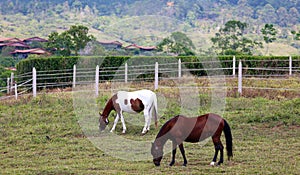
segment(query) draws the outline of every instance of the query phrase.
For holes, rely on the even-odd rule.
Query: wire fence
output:
[[[94,89],[97,96],[99,89],[99,84],[109,82],[124,83],[126,84],[130,83],[147,82],[153,87],[144,87],[158,90],[159,86],[168,87],[164,82],[182,80],[190,78],[203,78],[224,77],[227,82],[224,88],[231,89],[238,92],[241,96],[244,90],[253,90],[255,89],[268,91],[271,90],[300,92],[299,84],[300,60],[291,60],[291,56],[288,60],[235,60],[234,56],[232,60],[217,61],[181,62],[180,58],[178,62],[168,63],[159,63],[144,65],[128,65],[126,62],[123,66],[117,67],[99,67],[99,65],[89,68],[82,68],[74,65],[73,69],[55,70],[41,71],[33,69],[34,71],[19,75],[12,74],[9,78],[2,80],[7,82],[7,86],[0,88],[1,99],[16,97],[16,99],[21,95],[31,93],[36,97],[36,93],[43,89],[66,88],[73,88],[84,85],[96,85]],[[196,86],[206,89],[215,88],[208,84],[201,85],[201,83]],[[252,83],[255,81],[260,83],[264,80],[265,84]],[[178,86],[190,86],[183,83]],[[285,87],[286,84],[292,84],[288,87]],[[294,83],[290,83],[292,77]],[[251,84],[246,82],[252,81]]]

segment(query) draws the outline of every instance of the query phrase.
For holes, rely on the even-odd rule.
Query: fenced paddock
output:
[[[53,70],[41,71],[34,68],[29,72],[19,75],[12,74],[7,80],[7,87],[0,87],[0,91],[3,95],[0,99],[13,98],[18,98],[20,95],[32,93],[34,97],[43,89],[49,90],[54,89],[69,90],[78,86],[87,85],[94,85],[95,96],[99,94],[99,87],[105,86],[108,89],[112,90],[117,87],[108,86],[112,84],[133,85],[141,82],[145,88],[152,89],[157,89],[161,87],[168,88],[181,87],[181,86],[193,88],[195,87],[203,89],[222,88],[227,89],[229,96],[240,95],[248,96],[265,95],[269,93],[277,93],[277,96],[299,97],[300,85],[299,73],[300,69],[300,60],[289,58],[285,60],[266,59],[262,60],[237,60],[234,56],[232,60],[219,60],[191,62],[182,62],[179,58],[178,61],[169,63],[157,62],[154,64],[147,64],[131,65],[127,63],[119,67],[100,67],[98,64],[93,67],[87,67],[74,65],[73,69]],[[225,82],[216,87],[212,84],[216,80]],[[190,80],[187,84],[187,80]]]
[[[36,70],[20,75],[14,75],[8,79],[8,86],[0,87],[6,95],[8,89],[13,93],[17,91],[19,100],[1,100],[0,126],[0,163],[1,167],[0,174],[172,174],[176,173],[185,174],[299,174],[299,138],[299,108],[300,104],[299,91],[299,60],[292,60],[292,70],[289,66],[289,61],[279,61],[269,60],[274,66],[264,66],[262,62],[241,60],[241,65],[237,59],[235,67],[231,61],[222,62],[228,66],[222,66],[214,62],[205,62],[206,69],[192,69],[186,65],[199,64],[203,63],[186,63],[154,64],[129,65],[113,68],[103,68],[99,64],[99,71],[96,65],[92,67],[81,67],[77,64],[73,69],[44,71]],[[234,149],[232,162],[225,160],[224,165],[216,167],[209,166],[213,154],[214,148],[211,142],[200,144],[184,143],[188,161],[187,167],[182,167],[182,159],[179,152],[176,156],[176,163],[173,167],[169,167],[171,153],[166,152],[160,167],[155,167],[151,158],[141,161],[122,160],[118,158],[121,153],[117,152],[112,156],[106,151],[95,146],[86,136],[97,136],[106,135],[110,133],[99,133],[98,126],[98,112],[94,115],[87,115],[87,112],[103,107],[110,95],[110,89],[143,87],[153,89],[155,88],[155,76],[157,80],[158,94],[165,103],[159,103],[160,127],[171,117],[180,113],[187,115],[192,106],[183,107],[176,103],[178,88],[197,88],[200,92],[199,96],[189,93],[200,99],[199,106],[191,112],[204,114],[212,109],[212,99],[209,95],[212,89],[219,88],[226,90],[228,96],[258,96],[284,98],[283,100],[260,98],[226,98],[225,110],[221,112],[232,128]],[[126,135],[121,134],[122,128],[121,124],[117,125],[116,135],[134,142],[149,142],[149,147],[160,129],[152,128],[145,136],[140,136],[140,126],[136,123],[131,123],[128,117],[126,119],[128,130]],[[98,86],[99,96],[96,106],[93,98],[90,104],[84,103],[89,100],[78,97],[73,93],[58,93],[48,94],[43,92],[57,90],[55,91],[72,90],[73,86],[77,88],[88,86],[92,88],[90,94],[94,97]],[[78,124],[83,118],[90,130],[83,132],[83,126]],[[121,145],[124,151],[132,151],[135,144],[127,146]],[[74,104],[82,102],[85,108],[74,108]],[[242,90],[240,95],[238,88],[238,81],[242,81]],[[1,98],[15,98],[15,94],[9,94]],[[115,139],[110,148],[118,148]],[[150,154],[150,150],[140,146],[139,149],[144,150]],[[31,98],[36,89],[37,98]],[[84,93],[79,92],[79,96],[86,97]],[[212,69],[208,74],[204,74],[208,69]],[[238,79],[240,74],[243,79]],[[114,122],[110,122],[110,128]],[[127,73],[127,84],[125,82]],[[239,64],[242,69],[239,71]],[[140,118],[143,121],[142,114]],[[141,121],[137,119],[133,121]]]

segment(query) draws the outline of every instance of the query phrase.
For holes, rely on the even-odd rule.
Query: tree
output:
[[[278,22],[278,25],[282,27],[287,27],[288,25],[288,20],[287,20],[289,17],[288,11],[285,9],[287,8],[281,7],[277,10],[276,14],[277,12],[278,20],[277,18]]]
[[[276,40],[276,37],[275,37],[277,33],[276,29],[274,28],[273,24],[265,24],[265,26],[261,29],[262,35],[263,33],[263,38],[264,40],[267,45],[267,56],[269,53],[269,43],[271,43]]]
[[[73,51],[75,55],[78,55],[79,50],[84,48],[87,44],[90,40],[91,41],[95,40],[95,37],[91,35],[88,35],[88,28],[84,26],[80,25],[76,26],[71,26],[69,30],[66,31],[59,34],[57,32],[53,32],[48,36],[48,40],[47,47],[53,52],[58,55],[67,56],[71,55],[72,51]]]
[[[298,8],[293,7],[289,9],[289,18],[287,19],[290,24],[295,25],[299,22],[300,15],[297,9]]]
[[[47,48],[53,53],[57,55],[68,56],[70,56],[71,55],[72,45],[71,37],[65,32],[59,34],[56,32],[52,32],[48,37]]]
[[[220,55],[234,55],[243,54],[252,55],[252,50],[256,47],[261,46],[261,43],[252,40],[247,38],[244,36],[245,32],[246,27],[247,29],[247,24],[239,21],[231,20],[226,23],[224,28],[221,28],[218,33],[215,34],[215,37],[211,38],[213,45],[211,49],[215,52]]]
[[[168,53],[173,53],[177,55],[183,56],[184,55],[194,55],[196,54],[192,51],[196,48],[195,47],[191,39],[187,37],[187,35],[181,32],[173,32],[170,37],[164,38],[162,42],[160,42],[157,46],[158,51],[162,51]]]
[[[298,40],[300,40],[300,31],[296,32],[297,31],[292,31],[290,32],[294,35],[293,39]]]
[[[72,3],[72,7],[77,10],[80,10],[81,6],[82,8],[82,3],[80,1],[76,0]]]
[[[247,0],[239,0],[238,3],[238,4],[236,8],[239,9],[244,9],[242,10],[236,10],[237,16],[241,18],[239,19],[244,19],[248,17],[253,16],[254,11],[248,4]]]
[[[88,31],[89,29],[87,27],[80,25],[76,26],[71,26],[67,33],[68,34],[70,35],[73,46],[73,50],[75,51],[75,55],[78,55],[78,52],[79,50],[84,48],[89,41],[95,40],[95,37],[91,35],[88,35]]]
[[[276,11],[272,5],[270,4],[266,4],[264,7],[257,11],[257,12],[259,15],[259,20],[263,23],[275,23],[277,18]]]

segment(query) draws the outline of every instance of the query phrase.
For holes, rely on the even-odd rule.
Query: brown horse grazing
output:
[[[163,146],[169,138],[172,142],[172,159],[169,165],[171,166],[174,165],[175,161],[176,148],[178,144],[184,160],[183,166],[186,166],[187,162],[183,145],[183,141],[188,142],[196,143],[202,141],[207,138],[211,136],[215,147],[215,154],[212,161],[210,165],[215,165],[219,150],[220,152],[220,159],[217,165],[223,164],[223,146],[220,138],[223,130],[224,131],[226,140],[226,145],[228,160],[233,156],[232,147],[232,136],[230,127],[226,121],[226,120],[219,116],[220,115],[210,113],[198,117],[190,118],[180,115],[176,116],[165,123],[161,128],[155,139],[154,143],[152,143],[151,152],[153,157],[153,161],[156,166],[159,166],[163,156]]]

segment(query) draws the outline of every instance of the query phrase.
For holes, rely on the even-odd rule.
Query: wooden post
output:
[[[238,71],[238,92],[241,96],[242,94],[242,64],[241,60],[239,60]]]
[[[234,78],[235,77],[236,71],[236,58],[237,57],[233,56],[233,67],[232,72],[233,70],[232,74]]]
[[[125,83],[129,82],[128,81],[128,65],[129,64],[125,63],[125,78],[124,76],[125,80]]]
[[[182,74],[181,70],[182,72],[181,63],[181,59],[179,59],[178,62],[178,78],[181,78],[182,75],[181,72]]]
[[[154,88],[156,91],[158,88],[158,62],[156,62],[155,65],[155,75]]]
[[[73,68],[73,82],[72,87],[75,88],[76,86],[76,65],[74,65]]]
[[[95,90],[96,98],[99,94],[99,91],[98,93],[99,89],[99,65],[97,65],[96,68],[95,83]]]
[[[289,56],[289,74],[291,77],[292,73],[292,56]]]
[[[37,85],[36,80],[37,82],[36,77],[36,70],[33,66],[32,79],[32,85],[33,93],[33,97],[36,97],[37,89]]]

